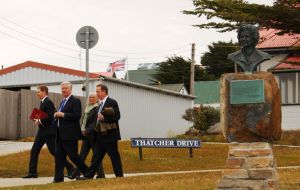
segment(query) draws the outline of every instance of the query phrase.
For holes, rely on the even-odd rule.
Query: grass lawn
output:
[[[198,170],[201,169],[214,169],[223,168],[226,162],[228,151],[228,145],[208,145],[204,144],[202,148],[193,150],[194,158],[189,158],[189,149],[173,149],[169,148],[159,149],[143,149],[143,161],[139,161],[138,150],[131,148],[129,141],[121,141],[119,147],[123,165],[124,173],[150,172],[169,171]],[[0,157],[0,177],[18,177],[22,176],[28,172],[28,167],[30,152],[28,151]],[[54,172],[54,159],[49,153],[47,149],[43,149],[41,152],[38,165],[39,176],[53,176]],[[113,173],[110,159],[106,156],[104,160],[104,169],[106,173]],[[88,158],[88,165],[90,164],[91,152]]]
[[[228,151],[228,144],[203,144],[202,148],[193,150],[194,154],[194,158],[189,158],[189,149],[143,149],[143,161],[139,161],[138,150],[131,148],[129,141],[122,141],[119,145],[124,171],[126,173],[152,172],[173,171],[182,171],[208,169],[221,169],[225,167]],[[158,189],[187,189],[191,190],[196,189],[214,189],[221,176],[221,172],[214,172],[212,173],[195,173],[162,175],[142,176],[122,178],[116,178],[101,180],[94,180],[75,182],[68,182],[60,184],[56,184],[7,188],[0,188],[1,189],[18,189],[22,190],[33,189],[37,190],[42,189],[50,190],[59,189],[65,190],[70,189],[95,189],[118,190],[145,189],[143,190]],[[0,157],[0,177],[20,177],[27,174],[30,151],[27,151]],[[282,147],[275,146],[273,149],[278,166],[300,166],[300,148]],[[280,184],[280,190],[300,190],[300,170],[296,169],[284,170],[279,168]],[[54,159],[49,153],[47,149],[43,149],[40,155],[38,172],[39,170],[39,176],[53,176],[54,172]],[[285,133],[282,141],[275,144],[286,144],[299,145],[300,137],[300,133]],[[109,158],[105,156],[104,165],[104,169],[106,173],[113,173],[111,164]],[[206,137],[208,139],[219,139],[223,138],[219,135]],[[87,163],[90,163],[91,154],[90,153]],[[30,141],[33,139],[27,139],[24,141]]]
[[[143,161],[139,161],[138,150],[131,148],[129,141],[122,141],[119,148],[122,160],[124,171],[124,173],[157,172],[166,171],[181,171],[207,169],[220,169],[225,167],[228,151],[228,144],[203,144],[202,148],[193,150],[194,158],[189,158],[189,149],[173,149],[169,148],[159,149],[147,148],[149,149],[143,149]],[[30,152],[28,151],[18,153],[0,157],[0,177],[19,177],[28,173],[28,165]],[[300,148],[274,147],[273,149],[278,166],[295,166],[300,165]],[[38,167],[39,176],[53,176],[54,172],[54,159],[49,153],[47,149],[43,149],[40,155]],[[106,173],[113,173],[110,159],[106,156],[104,160],[104,169]],[[91,152],[88,158],[87,164],[90,165]]]

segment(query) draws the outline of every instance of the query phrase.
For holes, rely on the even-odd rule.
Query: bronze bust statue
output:
[[[256,27],[252,25],[248,24],[243,26],[238,29],[238,39],[239,43],[242,47],[241,50],[232,53],[228,55],[228,59],[234,61],[237,65],[241,67],[244,72],[251,72],[256,70],[258,65],[264,61],[269,59],[272,57],[267,53],[263,52],[255,48],[259,40],[259,33],[257,27]]]

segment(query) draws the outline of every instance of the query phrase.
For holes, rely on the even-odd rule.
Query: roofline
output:
[[[294,46],[290,47],[274,47],[260,48],[256,48],[262,51],[272,52],[281,51],[289,51],[294,50],[300,48],[300,46]]]
[[[122,84],[133,87],[137,88],[141,88],[144,89],[158,92],[175,96],[177,96],[193,100],[197,98],[194,96],[186,95],[178,93],[174,91],[163,89],[158,88],[145,85],[128,81],[111,78],[102,76],[103,77],[98,78],[90,79],[90,81],[104,81],[104,80],[116,83]],[[40,83],[35,83],[31,84],[17,85],[4,86],[0,86],[0,88],[10,88],[21,87],[36,86],[42,84]],[[72,85],[73,84],[82,84],[86,81],[84,80],[76,80],[74,81],[70,81]],[[45,85],[59,85],[62,83],[60,82],[53,82],[49,83],[42,83]]]
[[[296,71],[300,72],[300,69],[284,69],[280,70],[269,70],[273,73],[284,73],[295,72]]]
[[[66,74],[80,76],[80,77],[84,77],[86,76],[86,72],[78,70],[61,67],[47,64],[30,61],[25,61],[27,62],[22,63],[9,67],[0,70],[0,75],[8,74],[9,73],[28,67],[38,68],[41,69],[53,71]],[[99,78],[99,75],[94,73],[89,73],[89,77],[92,78]]]

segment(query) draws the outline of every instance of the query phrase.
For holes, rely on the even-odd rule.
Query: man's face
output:
[[[253,46],[253,42],[254,44],[251,34],[251,32],[246,30],[244,31],[242,31],[239,38],[239,42],[242,47],[246,47]]]
[[[97,95],[100,100],[103,100],[106,96],[106,95],[105,91],[101,90],[101,87],[97,87],[96,90]]]
[[[41,91],[39,88],[37,91],[37,94],[38,98],[42,100],[45,96],[46,98],[46,92],[45,91]]]
[[[66,98],[70,95],[71,95],[72,90],[70,86],[68,85],[61,85],[61,92],[63,97]]]

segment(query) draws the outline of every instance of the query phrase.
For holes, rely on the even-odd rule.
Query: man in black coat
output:
[[[108,87],[102,84],[98,84],[96,90],[97,95],[101,102],[99,107],[98,116],[98,121],[107,124],[115,124],[116,127],[103,132],[99,129],[97,139],[95,150],[92,159],[91,166],[83,177],[76,178],[79,180],[92,179],[94,176],[100,163],[101,163],[106,153],[108,154],[111,160],[113,167],[114,172],[116,177],[123,177],[123,172],[121,160],[120,155],[118,149],[118,140],[121,140],[119,126],[118,122],[120,118],[120,113],[117,101],[109,97],[108,96]],[[104,110],[108,108],[113,110],[114,114],[110,114],[106,115],[104,114]]]
[[[47,86],[42,85],[37,88],[37,95],[41,101],[39,109],[47,114],[47,117],[42,119],[38,119],[34,120],[34,124],[39,127],[38,128],[37,135],[36,135],[34,143],[31,150],[31,153],[29,165],[29,171],[28,175],[27,175],[22,178],[37,178],[38,176],[37,167],[39,154],[44,144],[46,144],[50,153],[54,156],[55,154],[55,141],[56,131],[55,126],[52,125],[54,118],[53,114],[54,116],[55,108],[53,103],[48,97],[48,90]],[[68,162],[66,162],[66,167],[70,176],[73,171],[73,165]]]
[[[57,126],[56,150],[55,155],[55,170],[54,183],[60,182],[64,182],[64,176],[63,172],[64,164],[66,161],[66,156],[68,156],[73,163],[81,170],[83,174],[85,174],[87,167],[83,161],[80,158],[78,154],[78,141],[81,137],[80,121],[82,108],[81,107],[81,103],[79,99],[72,95],[72,86],[70,82],[62,82],[61,85],[62,96],[64,97],[63,101],[62,101],[58,110],[54,115]]]

